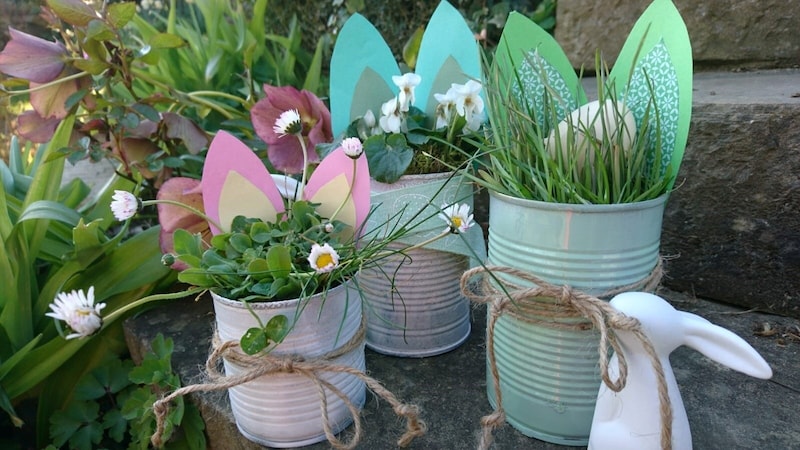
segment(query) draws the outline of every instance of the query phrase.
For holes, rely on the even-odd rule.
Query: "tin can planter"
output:
[[[468,337],[471,329],[469,300],[460,292],[460,277],[469,267],[471,254],[482,258],[485,253],[482,231],[476,225],[465,234],[467,246],[460,236],[452,235],[420,248],[410,250],[406,253],[393,255],[381,261],[381,266],[363,270],[357,277],[366,304],[367,326],[366,346],[379,353],[401,357],[428,357],[448,352],[460,346]],[[406,241],[390,245],[391,249],[399,249],[422,242],[441,233],[448,225],[438,216],[441,206],[454,203],[473,205],[472,185],[451,173],[405,175],[393,185],[372,181],[372,203],[376,208],[369,220],[368,229],[390,229],[400,223],[411,229]],[[423,211],[416,219],[409,218],[410,214]]]
[[[667,196],[639,203],[608,205],[574,205],[525,200],[490,192],[488,264],[523,270],[549,283],[569,286],[591,295],[600,295],[612,289],[637,283],[648,278],[658,263],[663,212]],[[574,326],[576,320],[534,316],[530,322],[507,314],[499,317],[494,325],[494,351],[506,421],[525,435],[557,444],[579,446],[587,445],[598,390],[601,382],[598,366],[598,332]],[[495,387],[487,357],[487,392],[490,402],[496,408]],[[527,284],[508,277],[510,283]]]
[[[320,395],[317,386],[307,378],[295,373],[277,373],[265,375],[254,380],[228,389],[231,406],[238,429],[248,439],[268,447],[287,448],[306,446],[326,439],[320,407]],[[274,315],[285,315],[289,320],[291,330],[283,341],[272,350],[270,355],[291,355],[311,360],[340,349],[358,333],[362,323],[361,297],[350,281],[329,291],[309,298],[274,302],[250,302],[249,307],[265,323]],[[257,323],[243,303],[213,295],[217,328],[221,341],[238,341],[245,331]],[[340,372],[321,372],[317,376],[346,395],[349,402],[360,409],[364,404],[366,392],[363,380]],[[335,394],[326,391],[328,420],[334,435],[353,423],[353,417],[345,402]],[[352,367],[362,372],[366,369],[363,342],[327,362],[332,364]],[[234,376],[246,370],[224,358],[225,376]]]

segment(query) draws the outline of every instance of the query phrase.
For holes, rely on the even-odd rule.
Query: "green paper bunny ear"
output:
[[[435,10],[424,32],[414,72],[422,78],[415,90],[415,106],[424,111],[428,117],[433,117],[438,103],[433,94],[437,93],[444,94],[453,83],[464,84],[471,79],[481,81],[481,69],[479,49],[475,37],[459,11],[446,1],[442,1]]]
[[[517,91],[521,88],[516,83],[523,83],[522,92],[528,93],[529,99],[537,99],[533,106],[537,118],[542,118],[544,114],[544,106],[542,101],[546,87],[558,102],[557,115],[559,121],[573,110],[587,102],[586,95],[570,62],[559,45],[552,36],[532,21],[520,13],[512,12],[508,18],[495,53],[495,64],[504,78],[510,85],[501,89],[509,88]]]
[[[400,74],[400,70],[389,47],[377,29],[365,18],[359,14],[355,14],[350,17],[342,28],[336,41],[330,64],[330,100],[333,135],[337,136],[344,132],[352,121],[361,116],[369,109],[379,117],[381,104],[397,95],[397,89],[392,80],[392,76]]]
[[[654,0],[635,23],[614,65],[609,77],[617,92],[624,95],[624,103],[634,114],[637,124],[641,124],[651,98],[655,99],[655,109],[651,108],[649,117],[650,143],[650,164],[655,163],[656,119],[660,131],[661,149],[660,162],[663,173],[670,165],[673,181],[678,172],[687,140],[692,108],[692,78],[693,66],[691,45],[685,23],[671,0]]]

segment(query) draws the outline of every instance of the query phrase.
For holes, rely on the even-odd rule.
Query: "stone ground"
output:
[[[800,449],[800,423],[797,419],[797,406],[800,402],[800,320],[750,311],[697,298],[673,291],[664,291],[660,294],[679,309],[695,313],[738,334],[754,347],[773,368],[774,376],[769,381],[755,379],[723,367],[691,349],[681,348],[673,353],[671,360],[683,397],[692,430],[695,450],[730,449]],[[462,346],[444,355],[418,359],[405,359],[381,355],[367,350],[367,371],[402,401],[418,404],[428,427],[428,434],[415,440],[409,448],[424,450],[468,449],[477,447],[480,417],[492,411],[486,396],[485,359],[485,307],[473,308],[471,336]],[[175,340],[173,363],[185,384],[198,378],[209,348],[213,317],[210,299],[178,301],[143,313],[125,323],[130,345],[135,357],[141,354],[158,332]],[[206,420],[210,449],[262,449],[239,435],[233,422],[226,394],[193,395]],[[404,422],[396,417],[387,403],[369,394],[361,415],[365,434],[358,449],[388,449],[397,447],[395,442],[403,432]],[[495,449],[551,449],[568,448],[526,437],[507,424],[495,434]],[[312,450],[331,448],[327,442],[305,447]],[[347,438],[352,431],[351,426],[339,438]]]

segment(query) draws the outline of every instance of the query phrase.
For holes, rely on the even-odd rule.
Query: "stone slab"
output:
[[[681,347],[671,358],[693,431],[694,447],[701,450],[724,450],[735,448],[800,449],[800,421],[796,421],[796,406],[800,400],[800,320],[752,312],[664,290],[661,294],[678,308],[696,313],[735,332],[756,348],[773,368],[774,375],[771,381],[753,379],[712,362],[693,350]],[[369,375],[381,382],[401,400],[417,404],[428,427],[428,434],[414,441],[409,448],[419,450],[467,449],[477,447],[480,417],[492,411],[486,397],[485,358],[485,307],[473,309],[471,336],[462,346],[446,354],[430,358],[406,359],[384,356],[367,350],[367,367]],[[176,301],[142,313],[124,322],[126,334],[131,353],[138,359],[158,332],[174,339],[173,366],[186,384],[198,378],[208,352],[213,320],[211,300],[205,297],[198,302],[191,300]],[[248,441],[238,433],[232,418],[226,394],[192,394],[192,401],[199,405],[206,421],[209,449],[253,450],[263,448]],[[357,449],[369,450],[397,448],[395,441],[402,433],[405,424],[394,415],[388,403],[370,395],[361,414],[365,435]],[[496,450],[536,449],[555,450],[563,447],[526,437],[507,424],[495,433]],[[325,442],[306,447],[311,450],[329,449],[330,445]],[[346,439],[352,432],[351,426],[339,438]]]
[[[780,0],[674,0],[686,24],[691,41],[696,68],[702,70],[728,68],[777,68],[798,67],[800,60],[800,9],[795,2]],[[576,69],[582,67],[594,71],[595,49],[601,49],[604,60],[609,66],[613,64],[634,23],[651,2],[646,0],[559,0],[557,5],[555,37]]]

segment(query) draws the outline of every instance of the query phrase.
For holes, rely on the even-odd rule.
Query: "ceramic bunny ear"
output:
[[[539,99],[534,106],[536,117],[544,117],[544,107],[543,100],[546,89],[557,101],[557,122],[563,119],[569,113],[587,102],[586,95],[569,60],[553,37],[525,16],[513,11],[508,18],[495,53],[495,63],[503,76],[507,79],[512,87],[518,82],[523,84],[523,91],[529,94],[530,98]]]
[[[363,152],[358,159],[354,160],[345,154],[340,146],[325,157],[309,179],[304,194],[305,199],[313,203],[319,203],[317,210],[320,215],[329,218],[336,212],[336,218],[358,230],[366,219],[370,208],[370,175],[366,156]]]
[[[428,117],[434,117],[438,103],[433,94],[438,93],[444,94],[453,83],[464,84],[470,79],[481,80],[481,67],[479,50],[476,39],[459,11],[446,1],[442,1],[435,10],[426,28],[421,41],[415,71],[421,78],[421,82],[415,89],[415,106],[424,111]]]
[[[728,367],[756,378],[767,379],[772,378],[772,370],[765,360],[745,341],[737,335],[726,329],[713,324],[703,318],[691,313],[680,311],[685,332],[684,344],[700,352],[709,358]]]
[[[624,102],[633,112],[637,123],[641,126],[650,98],[654,94],[658,119],[650,107],[650,164],[656,163],[655,158],[660,158],[662,173],[670,166],[673,184],[681,162],[687,139],[690,123],[692,103],[692,52],[688,32],[680,14],[671,0],[654,0],[636,22],[619,55],[610,74],[610,79],[615,85],[618,94],[625,93]],[[656,135],[656,119],[660,128],[661,154],[655,155]]]
[[[378,116],[381,104],[396,95],[397,89],[392,80],[392,76],[400,74],[400,70],[388,45],[375,27],[365,18],[359,14],[353,14],[347,21],[339,32],[330,62],[330,100],[333,135],[337,136],[343,133],[351,122],[371,109]]]
[[[229,133],[220,130],[210,144],[203,170],[202,179],[203,204],[206,214],[220,225],[224,229],[220,230],[211,224],[212,233],[216,234],[229,231],[232,220],[239,215],[261,219],[265,221],[275,221],[278,213],[284,211],[283,200],[272,178],[264,165],[251,149]]]

